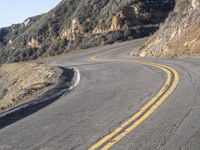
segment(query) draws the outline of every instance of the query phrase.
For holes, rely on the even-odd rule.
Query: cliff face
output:
[[[200,0],[177,0],[177,2],[174,10],[169,16],[165,22],[160,28],[158,32],[154,35],[153,35],[151,39],[140,48],[138,50],[134,50],[131,55],[148,56],[183,56],[200,55],[200,4]]]
[[[7,62],[20,61],[39,58],[39,57],[59,54],[74,49],[81,48],[85,48],[112,43],[118,41],[123,41],[146,36],[156,31],[160,23],[164,21],[168,14],[174,7],[174,0],[125,0],[121,1],[115,0],[63,0],[56,8],[45,14],[27,19],[21,24],[13,25],[9,27],[0,29],[0,62]]]

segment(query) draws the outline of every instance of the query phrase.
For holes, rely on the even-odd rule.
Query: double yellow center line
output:
[[[117,62],[122,62],[135,63],[145,65],[152,67],[157,68],[163,71],[167,74],[167,78],[164,84],[159,92],[146,104],[135,114],[125,121],[118,127],[113,131],[98,141],[93,145],[88,149],[90,150],[94,150],[98,149],[107,150],[109,149],[123,138],[129,133],[132,131],[149,117],[170,95],[174,90],[176,88],[179,81],[179,77],[178,72],[174,69],[166,65],[156,63],[148,62],[150,61],[132,60],[115,60],[111,59],[110,61]],[[99,57],[105,54],[119,49],[116,48],[91,57],[90,59],[94,61],[96,61],[98,56]],[[104,60],[102,59],[97,59],[100,60]]]

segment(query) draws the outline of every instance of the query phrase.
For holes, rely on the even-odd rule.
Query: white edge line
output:
[[[72,90],[79,84],[80,80],[80,72],[77,68],[73,68],[75,72],[76,78],[73,85],[68,89],[71,90]]]

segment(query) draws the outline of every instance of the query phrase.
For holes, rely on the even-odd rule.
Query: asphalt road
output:
[[[115,143],[109,149],[124,150],[154,150],[158,149],[177,150],[200,150],[200,62],[199,58],[176,58],[169,59],[143,58],[142,60],[148,61],[169,66],[178,72],[179,80],[176,87],[176,76],[172,71],[163,66],[147,65],[136,62],[142,58],[130,57],[129,52],[135,47],[142,44],[145,39],[133,41],[87,50],[68,56],[63,55],[53,59],[50,61],[51,65],[57,65],[75,67],[79,69],[81,74],[81,79],[79,85],[71,92],[63,96],[56,101],[35,113],[12,124],[0,130],[0,150],[85,150],[90,148],[103,139],[106,142],[96,148],[100,149],[111,143]],[[142,110],[141,108],[149,103],[159,92],[165,84],[169,78],[169,83],[163,93],[158,99],[159,105],[157,103],[153,105],[154,109],[145,110],[141,117],[147,117],[141,121],[135,120],[128,123],[126,128],[112,133],[117,129],[125,122],[126,123],[129,119]],[[125,130],[132,126],[137,122],[137,126],[132,130]],[[106,135],[115,134],[114,137],[106,138]],[[97,56],[96,61],[89,59],[93,56]],[[120,139],[120,134],[125,136]]]

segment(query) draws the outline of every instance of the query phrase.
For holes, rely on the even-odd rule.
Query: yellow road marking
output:
[[[95,150],[101,146],[106,142],[109,142],[101,149],[106,150],[110,148],[119,141],[125,136],[132,131],[139,125],[144,121],[170,96],[170,94],[173,92],[177,85],[179,81],[179,77],[178,72],[174,69],[168,66],[160,64],[145,61],[133,60],[112,60],[110,61],[119,62],[123,62],[136,63],[146,65],[153,67],[158,68],[165,72],[167,74],[167,78],[166,81],[160,91],[146,104],[135,114],[128,119],[128,120],[123,123],[111,133],[105,136],[100,140],[89,148],[89,150]],[[119,49],[117,48],[116,48],[91,57],[90,59],[96,62],[97,58],[105,54]],[[119,132],[129,125],[147,110],[153,103],[155,103],[144,115],[129,127],[122,132],[122,133]],[[166,90],[170,84],[172,77],[171,72],[173,72],[174,76],[174,80],[172,84],[168,90],[166,92]],[[117,135],[116,137],[110,141],[109,140],[115,136],[116,135]],[[157,101],[160,96],[163,96],[158,100],[160,101]],[[117,134],[119,133],[121,133],[119,135],[118,135]],[[99,60],[101,60],[102,59],[97,59]]]

